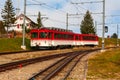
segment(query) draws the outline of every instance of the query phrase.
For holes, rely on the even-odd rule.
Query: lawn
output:
[[[119,79],[120,80],[120,75],[119,77],[120,73],[120,49],[113,49],[115,50],[110,50],[103,53],[102,53],[95,55],[95,57],[90,59],[88,65],[88,73],[87,80],[91,80],[102,79],[103,80],[103,79],[107,80],[110,79],[111,80],[116,79],[114,80],[118,79],[117,80]]]
[[[22,42],[22,38],[0,38],[0,52],[14,51],[18,51],[23,49],[21,49]],[[29,39],[25,39],[25,44],[28,50],[29,48],[30,50],[30,40]]]

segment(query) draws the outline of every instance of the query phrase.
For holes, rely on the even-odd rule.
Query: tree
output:
[[[14,23],[15,17],[15,10],[12,4],[12,1],[10,0],[8,0],[5,2],[4,9],[2,9],[1,16],[3,18],[4,26],[7,27],[7,31],[8,33],[8,28],[11,27],[10,24]]]
[[[113,38],[117,38],[119,36],[115,33],[112,33],[114,34],[110,37]]]
[[[80,30],[82,34],[96,34],[94,25],[92,17],[89,11],[87,11],[84,17],[84,21],[83,19],[80,26]]]
[[[4,22],[0,21],[0,34],[4,34],[5,33],[5,29],[3,25],[3,23]]]
[[[38,14],[37,23],[38,28],[42,27],[41,15],[40,11]]]

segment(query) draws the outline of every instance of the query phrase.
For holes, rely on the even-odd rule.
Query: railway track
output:
[[[26,51],[20,51],[8,52],[0,52],[0,56],[3,55],[15,54],[22,53],[31,52],[35,52],[36,51],[36,52],[41,50],[24,50]]]
[[[20,53],[33,52],[37,52],[41,50],[37,49],[39,50],[36,49],[34,50],[30,50],[20,51],[8,52],[0,52],[0,56],[3,55],[16,54]],[[49,51],[51,49],[44,49],[41,51]],[[107,48],[104,49],[115,48],[117,47],[115,47],[109,47]],[[100,49],[102,48],[98,48],[96,49]]]
[[[37,63],[37,62],[41,62],[46,60],[49,60],[54,58],[59,58],[60,57],[66,56],[69,55],[70,53],[64,53],[64,54],[55,54],[55,55],[44,56],[44,57],[37,57],[37,58],[27,59],[27,60],[14,61],[16,62],[6,63],[6,64],[2,64],[0,65],[0,72],[6,71],[6,70],[11,70],[12,69],[18,68],[22,66],[26,66],[30,64]],[[72,52],[71,52],[72,53]]]
[[[56,80],[65,80],[66,80],[72,70],[80,60],[80,59],[89,53],[94,51],[96,50],[89,50],[85,51],[81,51],[75,52],[74,53],[69,55],[64,58],[63,58],[60,60],[51,65],[45,69],[36,74],[27,80],[49,80],[56,77],[54,76],[57,76],[59,72],[60,73],[62,69],[66,68],[67,64],[68,65],[70,66],[66,69],[68,70],[64,72],[64,76],[62,76],[62,78]],[[55,80],[57,79],[53,79]]]

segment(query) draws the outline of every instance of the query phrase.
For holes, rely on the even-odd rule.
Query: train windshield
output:
[[[31,34],[31,38],[38,38],[38,33],[36,32],[34,32]]]

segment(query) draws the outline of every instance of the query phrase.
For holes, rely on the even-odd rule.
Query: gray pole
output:
[[[119,30],[118,26],[119,27],[117,23],[117,47],[119,46],[119,42],[118,38],[119,34],[119,31],[118,28]]]
[[[97,21],[95,21],[95,26],[96,36],[97,34]]]
[[[68,12],[66,15],[66,30],[68,30]]]
[[[26,10],[26,0],[24,0],[24,16],[23,29],[23,42],[21,48],[25,50],[26,49],[25,42],[25,26],[26,26],[25,22]]]
[[[102,50],[104,50],[104,40],[105,28],[104,29],[105,25],[105,0],[103,0],[103,24],[102,37]]]

